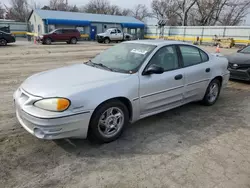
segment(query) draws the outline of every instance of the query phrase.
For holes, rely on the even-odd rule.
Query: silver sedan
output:
[[[126,42],[116,45],[103,52],[87,62],[39,73],[27,78],[21,85],[14,94],[14,98],[17,118],[20,123],[28,132],[41,139],[82,138],[89,138],[93,141],[100,142],[111,142],[119,137],[130,121],[132,123],[138,120],[194,101],[202,101],[202,103],[209,106],[214,104],[218,98],[222,88],[226,87],[229,77],[229,73],[227,69],[228,63],[227,59],[223,57],[217,57],[195,46],[185,43],[173,41],[155,40],[139,40]]]

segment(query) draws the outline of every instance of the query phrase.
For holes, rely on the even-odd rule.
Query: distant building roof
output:
[[[60,22],[60,24],[64,23],[64,22],[68,24],[72,22],[69,21],[74,21],[74,24],[80,23],[81,24],[86,25],[91,22],[108,23],[114,23],[121,24],[125,27],[136,28],[140,28],[145,26],[143,22],[133,17],[129,16],[106,15],[102,14],[92,14],[88,13],[72,12],[61,11],[45,10],[37,9],[33,11],[36,12],[42,19],[47,20],[47,24],[58,24],[54,22]]]

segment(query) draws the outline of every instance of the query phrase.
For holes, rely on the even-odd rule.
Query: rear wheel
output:
[[[75,38],[71,38],[70,43],[72,44],[76,44],[77,43],[77,39]]]
[[[216,79],[215,79],[211,81],[206,91],[206,93],[202,101],[203,104],[207,106],[210,106],[214,104],[217,100],[219,96],[221,87],[221,83],[220,80]]]
[[[52,41],[51,40],[50,38],[46,38],[45,40],[45,44],[50,45]]]
[[[90,122],[89,129],[88,137],[91,141],[101,143],[106,143],[111,142],[115,140],[121,135],[129,120],[129,115],[127,107],[121,102],[118,100],[113,100],[108,102],[101,105],[94,113],[92,117]]]
[[[6,46],[7,45],[7,41],[4,39],[0,39],[0,45],[2,46]]]

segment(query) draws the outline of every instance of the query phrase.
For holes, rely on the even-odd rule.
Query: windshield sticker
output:
[[[144,55],[148,52],[144,50],[134,49],[130,51],[133,53],[135,53]]]

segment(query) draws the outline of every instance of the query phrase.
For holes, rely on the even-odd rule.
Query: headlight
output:
[[[47,99],[43,99],[35,102],[34,105],[35,106],[42,109],[50,111],[61,112],[67,110],[70,105],[70,100],[69,100],[65,98],[49,98]]]

